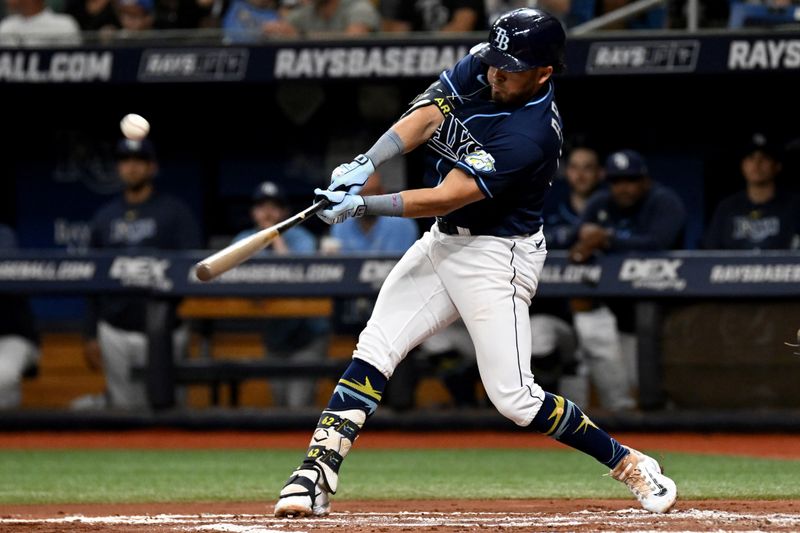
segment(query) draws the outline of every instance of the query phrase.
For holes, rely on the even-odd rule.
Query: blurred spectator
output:
[[[527,7],[541,9],[559,18],[562,22],[566,22],[573,3],[578,3],[583,0],[486,0],[486,9],[488,17],[488,24],[490,25],[501,15],[507,12],[515,9]],[[593,0],[591,0],[593,11]]]
[[[327,356],[328,338],[328,327],[327,320],[322,318],[284,318],[280,319],[269,319],[263,337],[268,357],[296,361],[314,361],[323,359]],[[236,235],[233,242],[238,241],[288,218],[290,211],[287,198],[279,186],[275,182],[267,181],[258,185],[252,196],[251,217],[255,226]],[[313,405],[316,393],[314,380],[310,378],[276,379],[269,381],[274,405],[293,408]],[[316,239],[308,230],[300,226],[295,226],[273,240],[260,255],[269,255],[312,254],[316,252]]]
[[[82,31],[106,31],[121,28],[112,0],[67,0],[65,10],[69,15],[73,16],[78,23]]]
[[[46,46],[80,45],[81,41],[79,25],[72,16],[53,12],[50,8],[46,7],[44,0],[6,0],[6,7],[8,15],[0,22],[0,46],[27,46],[31,47]]]
[[[581,219],[576,242],[570,250],[570,259],[579,263],[587,261],[594,253],[606,251],[615,252],[668,250],[679,247],[686,218],[686,213],[680,198],[671,190],[653,181],[649,176],[643,157],[633,150],[622,150],[609,155],[605,167],[606,180],[609,184],[609,190],[599,192],[591,198]]]
[[[149,140],[137,141],[122,139],[117,146],[117,170],[124,186],[123,194],[100,209],[91,222],[90,247],[94,249],[110,249],[126,255],[131,254],[138,256],[159,250],[201,249],[202,242],[198,224],[186,205],[179,199],[156,191],[154,182],[158,169],[154,147]],[[85,357],[90,368],[105,371],[107,402],[113,408],[136,409],[148,406],[145,383],[131,379],[131,368],[145,365],[147,358],[147,339],[145,335],[146,295],[102,295],[90,300],[90,308],[86,322]],[[174,310],[178,302],[173,302],[173,309],[167,327],[172,330],[175,357],[181,357],[185,353],[188,337],[188,328],[181,324]]]
[[[800,245],[800,197],[782,190],[776,183],[776,178],[781,170],[781,151],[762,134],[756,133],[744,150],[741,162],[741,171],[746,183],[746,189],[723,200],[716,209],[706,235],[704,246],[711,249],[797,249]]]
[[[263,36],[262,28],[265,23],[281,20],[277,0],[233,0],[225,13],[222,23],[226,41],[231,42],[242,42],[255,41]]]
[[[209,26],[211,23],[207,21],[216,7],[213,0],[157,0],[155,4],[155,14],[154,29],[189,29]]]
[[[39,339],[28,300],[25,296],[13,294],[0,294],[0,361],[0,409],[10,409],[19,407],[21,400],[21,382],[24,376],[36,371],[40,354],[38,346]],[[16,249],[16,240],[13,230],[7,226],[0,224],[0,252]]]
[[[155,0],[115,0],[116,4],[116,10],[119,21],[123,31],[134,32],[144,31],[153,29],[155,25]]]
[[[261,29],[267,34],[289,36],[362,35],[376,31],[380,28],[380,17],[374,6],[367,0],[312,0],[307,3],[289,11],[284,19],[265,22]]]
[[[486,7],[483,0],[387,0],[380,3],[383,31],[395,32],[424,31],[458,32],[481,31],[488,27],[486,17]]]
[[[565,169],[565,179],[559,179],[554,181],[546,199],[543,209],[544,229],[548,249],[565,249],[575,241],[580,216],[593,193],[597,191],[603,181],[603,170],[596,151],[587,147],[577,147],[569,152]]]
[[[769,28],[780,26],[800,25],[800,2],[793,0],[735,0],[730,2],[730,14],[728,26],[732,28],[756,27]]]
[[[509,11],[516,9],[525,7],[536,8],[537,4],[537,0],[485,0],[485,4],[487,17],[487,23],[491,26],[499,16]]]
[[[644,158],[634,150],[622,150],[611,154],[605,163],[605,178],[609,185],[608,190],[600,190],[591,197],[582,214],[577,233],[577,242],[570,248],[569,257],[573,262],[584,263],[598,253],[668,250],[679,247],[687,215],[680,198],[671,190],[655,182],[649,177]],[[574,322],[580,346],[586,351],[593,381],[601,397],[601,403],[613,409],[632,407],[631,385],[636,382],[636,374],[633,370],[625,371],[620,332],[635,332],[634,306],[628,301],[612,301],[572,300]]]

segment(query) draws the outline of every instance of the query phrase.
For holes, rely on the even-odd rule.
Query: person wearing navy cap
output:
[[[130,158],[156,162],[156,153],[153,143],[147,139],[139,140],[134,140],[125,138],[118,141],[115,151],[115,154],[118,160]]]
[[[306,361],[319,360],[326,357],[328,342],[328,320],[321,318],[283,318],[267,320],[263,336],[263,340],[268,357],[296,361]],[[256,186],[252,193],[250,213],[254,226],[241,232],[234,237],[233,242],[238,241],[284,220],[290,216],[290,207],[286,193],[278,183],[273,181],[264,181]],[[270,381],[270,391],[274,406],[295,408],[313,405],[316,393],[316,384],[314,378],[298,378],[294,379],[274,379]],[[317,249],[316,239],[311,232],[300,226],[295,226],[273,240],[259,255],[271,255],[284,256],[296,254],[315,254]]]
[[[676,193],[651,179],[644,156],[633,150],[625,149],[614,152],[607,157],[604,168],[605,180],[609,187],[601,189],[590,198],[578,224],[576,241],[569,250],[569,260],[579,263],[589,261],[595,254],[666,250],[680,247],[686,218],[686,210]],[[630,388],[636,380],[626,369],[622,353],[625,335],[632,335],[635,330],[634,308],[628,301],[576,299],[571,302],[576,330],[582,345],[592,347],[587,351],[592,379],[599,393],[624,408],[625,401],[633,404]]]
[[[117,172],[123,186],[122,194],[99,209],[90,223],[90,249],[112,249],[126,256],[139,256],[161,250],[200,249],[203,243],[199,224],[186,204],[180,199],[157,191],[154,182],[159,170],[155,149],[151,141],[122,139],[116,144]],[[85,325],[84,354],[90,369],[103,371],[106,378],[105,406],[123,409],[142,409],[148,406],[145,383],[131,379],[131,368],[144,365],[147,360],[147,341],[145,336],[146,296],[132,295],[103,295],[90,299]],[[174,308],[170,318],[175,354],[184,353],[188,337],[188,329],[181,325]]]
[[[781,190],[776,180],[782,169],[782,154],[780,148],[761,133],[755,133],[742,151],[741,171],[746,183],[745,189],[724,199],[715,210],[704,241],[704,247],[710,249],[729,249],[750,250],[773,249],[797,249],[800,245],[800,197]]]
[[[680,198],[671,190],[653,181],[650,177],[646,163],[642,155],[633,150],[626,149],[609,154],[605,164],[605,179],[609,187],[596,193],[588,203],[579,224],[577,240],[570,250],[570,259],[575,262],[585,262],[595,253],[605,251],[611,252],[667,250],[680,246],[686,218],[686,211]]]

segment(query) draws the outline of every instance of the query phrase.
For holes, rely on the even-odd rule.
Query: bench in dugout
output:
[[[230,406],[237,407],[240,403],[240,385],[247,380],[300,376],[319,378],[338,378],[349,363],[349,358],[333,358],[310,362],[270,359],[268,354],[262,358],[242,358],[238,353],[215,353],[212,347],[214,334],[220,325],[226,322],[240,323],[240,331],[258,331],[258,320],[294,317],[330,317],[332,310],[332,300],[327,298],[186,298],[181,304],[178,311],[181,318],[192,322],[194,331],[199,337],[198,355],[194,357],[176,360],[174,368],[174,380],[177,385],[209,384],[212,406],[221,404],[221,389],[228,386]],[[138,367],[132,370],[134,379],[146,379],[147,371],[146,367]]]

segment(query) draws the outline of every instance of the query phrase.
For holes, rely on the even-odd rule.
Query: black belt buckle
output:
[[[443,233],[450,235],[457,235],[458,231],[456,225],[450,223],[442,218],[437,217],[437,223],[439,230]]]

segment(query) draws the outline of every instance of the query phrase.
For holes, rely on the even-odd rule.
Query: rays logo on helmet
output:
[[[464,158],[465,163],[477,171],[482,172],[495,172],[495,161],[492,155],[481,149],[467,154]]]
[[[497,48],[504,51],[508,49],[509,41],[510,39],[505,28],[500,27],[496,28],[495,43]]]

